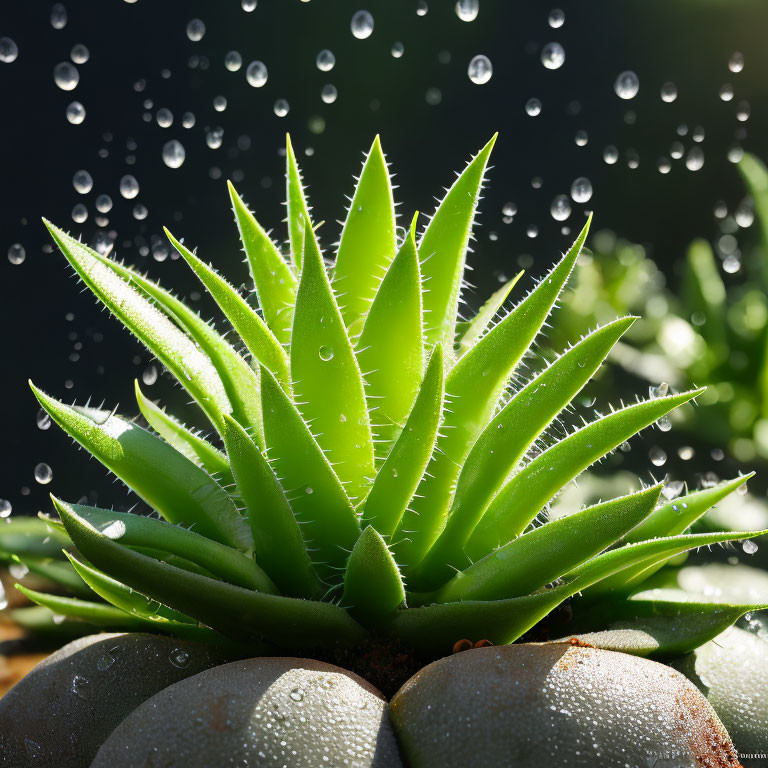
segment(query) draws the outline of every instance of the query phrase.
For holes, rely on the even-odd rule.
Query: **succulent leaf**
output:
[[[381,281],[395,254],[395,212],[389,173],[378,135],[376,136],[364,164],[341,234],[334,271],[333,285],[339,299],[341,312],[351,337],[358,335]]]
[[[372,526],[367,526],[362,532],[350,555],[345,574],[344,588],[341,601],[353,617],[365,626],[378,626],[405,601],[405,590],[398,566],[381,535]]]
[[[290,362],[296,402],[302,415],[313,431],[351,499],[360,499],[366,491],[374,474],[373,445],[369,418],[360,370],[326,273],[325,267],[312,230],[307,226],[305,234],[304,258],[294,317]]]
[[[55,422],[135,492],[141,498],[170,522],[194,526],[196,531],[215,540],[237,548],[248,549],[251,544],[250,533],[225,492],[207,473],[163,441],[140,427],[107,412],[100,423],[74,408],[62,404],[31,385],[39,402]]]
[[[258,300],[268,326],[281,344],[288,344],[290,340],[290,333],[297,286],[297,279],[270,237],[259,224],[229,181],[228,186],[241,241],[245,251]]]
[[[301,173],[297,163],[290,136],[286,133],[286,199],[289,240],[293,265],[296,272],[301,271],[304,249],[305,227],[311,227],[311,219],[302,182]]]

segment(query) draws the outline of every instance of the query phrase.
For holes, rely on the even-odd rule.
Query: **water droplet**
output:
[[[86,221],[88,217],[88,211],[85,205],[80,202],[73,207],[71,215],[73,220],[77,223],[82,223]]]
[[[148,210],[146,206],[140,203],[138,203],[133,207],[132,212],[133,217],[137,220],[144,220],[148,214]]]
[[[634,98],[637,94],[639,90],[639,80],[637,75],[632,71],[627,70],[620,73],[615,82],[614,89],[617,95],[621,98],[627,100]]]
[[[737,107],[736,117],[739,122],[745,122],[749,119],[750,115],[751,109],[749,102],[745,101],[740,101]]]
[[[5,499],[0,499],[0,518],[6,519],[11,515],[12,511],[12,506],[11,502]]]
[[[738,487],[736,491],[737,495],[743,496],[747,495],[748,491],[748,485],[745,481],[743,484]]]
[[[46,430],[50,428],[51,424],[51,419],[49,415],[45,410],[41,408],[38,412],[36,416],[36,423],[37,427],[41,430]]]
[[[44,485],[51,482],[53,475],[51,467],[45,463],[38,463],[34,470],[34,475],[35,479],[39,484]]]
[[[180,669],[183,669],[189,665],[191,658],[190,653],[181,648],[174,648],[169,655],[169,660],[172,665]]]
[[[618,150],[616,146],[612,145],[605,146],[603,153],[603,158],[605,163],[609,165],[617,164],[618,158]]]
[[[214,97],[213,104],[214,110],[218,112],[222,112],[226,110],[227,104],[227,98],[221,95],[216,95],[218,96]]]
[[[241,5],[242,9],[246,12],[252,12],[257,6],[257,0],[242,0]]]
[[[655,446],[650,449],[649,453],[649,457],[651,462],[654,466],[659,467],[663,466],[667,460],[667,455],[665,451],[657,446]]]
[[[502,215],[506,217],[512,217],[516,215],[517,211],[517,205],[513,202],[506,202],[502,208]]]
[[[660,93],[661,100],[666,103],[672,103],[677,99],[678,93],[677,88],[674,82],[668,81],[661,86]]]
[[[0,62],[7,63],[12,63],[18,58],[18,47],[14,40],[8,37],[0,37]]]
[[[186,129],[191,129],[195,124],[196,120],[195,115],[191,112],[185,112],[182,117],[182,127]]]
[[[7,255],[10,263],[14,265],[19,265],[23,263],[26,257],[26,253],[24,247],[19,243],[14,243],[9,247]]]
[[[258,88],[262,87],[266,84],[268,77],[268,71],[266,66],[262,61],[255,60],[250,63],[246,70],[246,81],[253,87]]]
[[[67,11],[65,7],[62,3],[54,3],[51,9],[50,18],[51,26],[57,30],[63,29],[67,23]]]
[[[145,368],[142,374],[142,380],[145,385],[151,386],[157,382],[158,376],[158,371],[155,365],[150,365]]]
[[[668,480],[662,488],[662,495],[669,501],[680,496],[684,487],[683,481],[674,481]]]
[[[725,83],[720,87],[719,92],[719,97],[722,101],[726,102],[730,102],[734,97],[734,93],[733,86],[729,83]]]
[[[330,346],[324,345],[319,348],[319,356],[321,360],[325,361],[329,361],[333,358],[334,354],[333,348]]]
[[[556,9],[552,9],[548,17],[548,23],[551,28],[556,29],[562,27],[565,21],[565,15],[564,11],[558,8],[554,8]]]
[[[541,113],[542,109],[542,102],[537,98],[532,98],[527,101],[525,106],[525,110],[528,115],[533,117],[537,116]]]
[[[686,156],[685,161],[685,165],[687,169],[694,172],[700,170],[704,165],[705,160],[703,150],[699,147],[692,147]]]
[[[312,495],[313,493],[313,488],[309,486],[308,485],[305,489],[305,493],[308,495]]]
[[[110,211],[113,205],[112,199],[109,195],[105,194],[101,194],[96,197],[95,204],[96,209],[101,213],[106,213]]]
[[[156,114],[156,118],[158,125],[162,128],[166,128],[170,127],[173,123],[173,115],[170,109],[163,107],[158,109]]]
[[[188,23],[186,29],[186,34],[190,41],[197,42],[203,38],[206,32],[206,27],[204,22],[198,18],[193,18]]]
[[[184,146],[177,140],[173,139],[164,145],[162,151],[162,158],[167,167],[174,168],[179,168],[185,161],[186,154]]]
[[[574,139],[577,146],[581,147],[587,145],[588,141],[588,133],[584,130],[579,130],[575,135]]]
[[[79,73],[77,69],[72,63],[65,61],[57,64],[54,68],[54,81],[59,88],[65,91],[72,91],[77,87],[79,80]]]
[[[669,393],[669,385],[665,382],[661,382],[657,387],[649,386],[649,397],[653,399],[666,397]]]
[[[372,14],[365,10],[358,10],[352,17],[350,27],[354,37],[361,40],[367,38],[372,34],[374,27],[374,20]]]
[[[541,61],[545,68],[552,70],[558,69],[565,63],[565,51],[562,45],[556,42],[550,42],[542,48],[540,57]]]
[[[416,14],[421,17],[425,16],[428,12],[428,5],[426,0],[418,0],[416,10]]]
[[[84,121],[86,114],[85,108],[80,101],[73,101],[66,107],[66,117],[69,123],[76,125],[80,124]]]
[[[213,149],[217,149],[222,146],[224,132],[222,127],[216,127],[206,132],[206,143],[209,148]]]
[[[479,11],[479,0],[457,0],[455,7],[456,14],[459,19],[465,22],[472,22],[477,18]]]
[[[672,426],[671,420],[669,415],[664,415],[655,422],[658,429],[663,432],[667,432],[671,430]]]
[[[395,42],[392,46],[391,50],[391,54],[393,58],[398,58],[398,59],[402,57],[404,53],[404,46],[402,42]]]
[[[742,548],[745,554],[752,555],[758,551],[759,547],[754,541],[750,540],[746,540],[742,542]]]
[[[739,73],[743,70],[744,66],[744,55],[740,52],[734,52],[731,57],[729,61],[728,66],[729,70],[733,73]]]
[[[469,78],[473,83],[481,85],[486,83],[491,79],[493,72],[492,64],[487,56],[481,54],[473,57],[468,66],[468,74]]]
[[[280,117],[284,117],[288,114],[290,107],[288,101],[282,98],[275,101],[274,105],[273,110],[276,116]]]
[[[593,192],[592,184],[588,178],[584,177],[579,177],[572,182],[570,193],[574,202],[582,204],[587,202],[591,199]]]
[[[294,701],[299,702],[304,699],[304,691],[300,688],[293,688],[290,692],[290,698]]]
[[[81,675],[75,675],[72,680],[71,687],[72,693],[83,699],[87,700],[90,686],[89,680]]]
[[[224,62],[226,69],[231,72],[236,72],[241,68],[243,60],[242,61],[242,56],[237,50],[232,50],[225,55]]]
[[[336,87],[331,84],[327,84],[322,87],[321,92],[321,98],[324,103],[329,104],[333,103],[336,101],[338,93]]]
[[[557,221],[564,221],[570,216],[572,211],[570,203],[566,195],[557,195],[551,203],[550,212],[553,218]]]
[[[103,672],[112,667],[118,659],[121,650],[120,646],[114,646],[98,659],[96,665],[98,670]]]
[[[336,62],[335,55],[328,49],[323,49],[318,54],[316,58],[316,66],[320,71],[325,72],[332,70]]]
[[[139,194],[139,184],[137,180],[133,175],[127,174],[121,178],[119,186],[120,195],[126,199],[133,199]]]

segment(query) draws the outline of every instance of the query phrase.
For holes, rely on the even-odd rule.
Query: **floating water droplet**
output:
[[[224,133],[223,128],[217,126],[209,130],[206,134],[206,143],[209,148],[213,149],[217,149],[222,146]]]
[[[371,13],[365,10],[359,10],[353,14],[350,25],[351,31],[354,37],[361,40],[367,38],[372,34],[374,27],[374,19]]]
[[[7,63],[12,63],[18,58],[18,47],[14,40],[8,37],[0,37],[0,62]]]
[[[273,110],[275,114],[279,117],[285,117],[288,113],[290,108],[289,104],[287,100],[282,98],[277,100],[274,104]]]
[[[550,212],[553,218],[557,221],[564,221],[570,216],[572,211],[570,203],[566,195],[561,195],[556,196],[553,200],[550,207]]]
[[[681,142],[675,141],[670,147],[670,156],[674,159],[678,160],[683,157],[684,153],[684,148]]]
[[[227,100],[224,96],[220,95],[214,97],[213,104],[214,110],[218,112],[222,112],[226,110],[227,104]]]
[[[44,485],[51,482],[53,475],[51,467],[45,463],[38,463],[34,470],[34,475],[35,479],[39,484]]]
[[[667,460],[667,455],[665,451],[657,446],[655,446],[650,449],[649,453],[649,457],[651,462],[654,466],[659,467],[663,466]]]
[[[206,32],[206,27],[204,22],[198,18],[193,18],[188,23],[186,29],[186,34],[190,41],[197,42],[203,39]]]
[[[457,0],[455,7],[456,14],[459,19],[465,22],[472,22],[477,18],[479,11],[479,0]]]
[[[49,415],[45,410],[41,408],[38,412],[36,416],[36,423],[37,427],[41,430],[46,430],[50,428],[51,424],[51,419]]]
[[[562,27],[565,21],[565,15],[564,11],[558,8],[555,8],[550,11],[548,18],[548,23],[551,28],[556,29]]]
[[[660,92],[661,100],[666,103],[672,103],[677,99],[678,93],[677,88],[674,82],[668,81],[661,86]]]
[[[635,72],[627,70],[620,73],[617,78],[614,84],[614,89],[617,95],[621,98],[627,100],[634,98],[637,94],[639,90],[639,79]]]
[[[10,263],[14,265],[19,265],[23,263],[26,257],[26,253],[24,247],[19,243],[14,243],[9,247],[7,255]]]
[[[140,203],[138,203],[133,207],[132,212],[133,217],[137,220],[144,220],[148,214],[148,210],[146,206]]]
[[[518,209],[516,204],[512,202],[506,202],[502,208],[502,215],[506,217],[512,217],[516,215]]]
[[[727,274],[736,274],[741,268],[741,262],[739,257],[736,253],[731,253],[724,258],[722,263],[723,269]]]
[[[173,115],[170,109],[164,107],[159,109],[156,114],[156,118],[158,125],[162,128],[166,128],[170,127],[173,123]]]
[[[588,133],[584,130],[580,130],[576,132],[574,140],[577,146],[582,147],[587,145],[588,141]]]
[[[68,18],[65,6],[61,3],[54,3],[51,9],[50,22],[52,27],[57,30],[61,30],[66,26]]]
[[[70,57],[75,64],[85,64],[89,59],[89,49],[83,44],[76,44],[71,48]]]
[[[437,87],[432,87],[427,89],[425,93],[425,100],[427,104],[431,106],[435,106],[441,103],[442,99],[442,92]]]
[[[336,87],[331,84],[327,84],[322,87],[321,92],[321,98],[324,103],[329,104],[333,103],[336,101],[338,93]]]
[[[119,188],[120,194],[126,199],[133,199],[139,194],[139,184],[137,180],[133,175],[127,174],[122,177],[120,181]]]
[[[12,506],[11,502],[5,499],[0,499],[0,518],[4,519],[9,517],[12,512]]]
[[[545,68],[552,70],[558,69],[565,63],[565,51],[562,45],[556,42],[549,42],[542,48],[540,57],[541,61]]]
[[[225,56],[224,61],[226,69],[231,72],[236,72],[241,68],[243,60],[241,54],[235,50],[231,50]]]
[[[325,72],[332,70],[336,62],[335,55],[328,49],[323,49],[317,54],[316,61],[316,65],[318,70]]]
[[[246,70],[246,77],[247,81],[252,87],[259,88],[266,84],[268,77],[268,71],[266,66],[262,61],[255,60],[249,64]]]
[[[257,0],[242,0],[241,5],[242,9],[246,12],[252,12],[257,6]]]
[[[742,147],[736,144],[731,146],[728,150],[727,155],[728,160],[732,163],[736,163],[740,162],[743,157],[744,152]]]
[[[658,171],[662,174],[668,174],[671,170],[672,166],[670,160],[666,157],[662,157],[658,159],[657,165]]]
[[[183,669],[188,666],[191,660],[191,656],[190,653],[183,649],[179,648],[174,648],[169,655],[169,660],[172,665],[180,669]]]
[[[79,82],[79,73],[77,69],[72,63],[65,61],[57,64],[54,68],[53,74],[56,85],[61,89],[65,91],[71,91],[75,89]]]
[[[113,205],[112,199],[109,195],[105,194],[101,194],[96,197],[95,204],[96,209],[101,213],[106,213],[110,211]]]
[[[66,107],[66,118],[70,124],[79,125],[84,121],[86,115],[86,111],[83,105],[78,101],[73,101]]]
[[[729,70],[733,73],[739,73],[743,70],[744,66],[744,57],[742,53],[737,51],[733,53],[729,61],[728,66]]]
[[[180,167],[185,161],[186,154],[184,146],[178,140],[174,139],[167,142],[162,149],[162,158],[166,166],[175,169]]]
[[[746,540],[742,542],[742,548],[745,554],[749,555],[753,555],[758,551],[759,547],[754,541],[750,540]]]
[[[487,56],[481,54],[473,57],[468,66],[468,75],[471,82],[481,85],[486,83],[491,79],[493,72],[492,64]]]
[[[578,177],[572,182],[570,193],[574,202],[582,204],[588,202],[591,198],[593,194],[593,190],[592,185],[589,179],[585,177]]]
[[[604,148],[603,154],[603,158],[605,163],[609,165],[617,164],[618,158],[618,149],[613,145],[609,145]]]
[[[657,387],[649,386],[649,395],[650,399],[654,399],[666,397],[669,392],[669,385],[665,382],[661,382]]]
[[[404,53],[404,46],[402,42],[395,42],[392,46],[391,50],[391,54],[393,58],[398,58],[398,59],[402,57]]]
[[[694,457],[695,453],[694,449],[690,446],[681,446],[678,450],[678,455],[681,460],[685,461],[689,461]]]
[[[531,98],[526,102],[525,109],[526,113],[530,116],[536,117],[541,113],[542,109],[542,102],[537,98]]]
[[[321,360],[325,361],[329,361],[333,358],[334,354],[333,347],[326,345],[324,345],[319,348],[319,356]]]
[[[687,154],[685,160],[685,165],[687,169],[694,172],[700,170],[704,165],[705,160],[703,150],[699,147],[692,147]]]
[[[71,215],[74,222],[77,223],[82,223],[86,221],[88,217],[88,211],[85,205],[80,202],[73,207]]]
[[[749,102],[745,101],[740,101],[737,107],[736,117],[739,122],[745,122],[749,119],[751,108]]]
[[[196,120],[195,115],[191,112],[185,112],[182,117],[182,127],[186,129],[191,129],[195,124]]]
[[[416,14],[421,17],[425,16],[428,12],[428,5],[426,0],[418,0],[416,10]]]
[[[535,239],[538,235],[538,227],[535,225],[529,225],[526,230],[526,235],[531,239]]]
[[[148,365],[144,370],[142,374],[142,380],[145,385],[151,386],[157,382],[158,376],[158,372],[156,366],[152,365]]]
[[[719,92],[719,97],[722,101],[726,102],[730,102],[734,97],[734,93],[733,86],[729,83],[725,83],[720,87]]]
[[[740,203],[734,214],[735,221],[740,228],[749,228],[754,222],[754,208],[751,200],[745,200]]]

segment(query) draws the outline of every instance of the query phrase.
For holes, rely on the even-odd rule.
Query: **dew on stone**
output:
[[[67,119],[70,124],[77,125],[81,124],[84,120],[86,115],[86,111],[82,103],[78,101],[73,101],[67,106],[65,114]]]
[[[97,660],[96,665],[97,669],[103,672],[112,667],[117,661],[121,651],[120,646],[115,646],[111,648]]]
[[[51,8],[50,17],[50,22],[52,27],[57,30],[63,29],[67,25],[68,15],[65,6],[61,3],[54,3]]]
[[[733,86],[729,83],[724,83],[720,88],[718,92],[719,97],[722,101],[726,102],[730,102],[734,97],[734,93]]]
[[[332,70],[336,62],[335,55],[328,49],[323,49],[317,54],[316,61],[316,65],[317,69],[323,72],[327,72]]]
[[[14,265],[19,265],[23,263],[26,257],[26,252],[23,246],[19,243],[14,243],[8,248],[7,256],[10,263]]]
[[[173,169],[179,168],[184,163],[186,155],[184,146],[178,140],[174,139],[164,144],[162,151],[162,159],[166,166]]]
[[[189,40],[195,42],[199,42],[204,36],[206,32],[206,27],[204,22],[198,18],[193,18],[188,23],[186,29],[186,33]]]
[[[37,482],[42,485],[50,483],[53,477],[53,473],[51,467],[47,464],[42,462],[37,464],[34,470],[34,477]]]
[[[327,84],[322,87],[321,92],[321,98],[324,103],[329,104],[333,103],[336,101],[338,93],[336,87],[331,84]]]
[[[705,160],[703,150],[699,147],[692,147],[688,152],[685,158],[685,165],[687,169],[694,172],[699,170],[704,166]]]
[[[743,70],[744,66],[744,57],[742,53],[737,51],[733,53],[729,60],[728,66],[729,70],[733,73],[739,73]]]
[[[665,451],[657,446],[655,446],[650,449],[649,453],[649,457],[652,464],[657,467],[661,467],[666,463],[667,459],[667,455]]]
[[[235,50],[231,50],[225,54],[224,63],[227,70],[231,72],[237,72],[242,66],[243,59],[241,54]]]
[[[321,360],[326,361],[330,361],[334,356],[334,351],[332,347],[327,345],[322,345],[319,349],[319,356]]]
[[[9,517],[12,513],[12,506],[11,502],[5,499],[0,499],[0,519],[5,519]]]
[[[468,76],[471,82],[480,85],[487,83],[491,79],[493,72],[492,64],[489,58],[484,55],[480,54],[473,57],[470,61],[468,67]]]
[[[660,92],[661,100],[666,103],[671,103],[675,101],[678,95],[677,87],[674,82],[668,81],[661,86]]]
[[[139,184],[136,178],[133,175],[127,174],[121,178],[119,185],[119,191],[123,198],[128,199],[133,199],[139,194]]]
[[[88,216],[88,211],[85,205],[81,203],[77,203],[73,208],[71,214],[72,218],[75,223],[83,223],[87,220]]]
[[[393,58],[398,58],[398,59],[402,57],[404,53],[404,46],[402,42],[394,42],[391,49],[391,54]]]
[[[568,197],[562,194],[556,196],[553,200],[550,207],[550,212],[554,220],[559,221],[564,221],[571,215],[572,209]]]
[[[591,181],[586,177],[578,177],[572,182],[570,193],[574,202],[582,204],[587,202],[591,199],[593,192]]]
[[[252,87],[257,88],[263,87],[266,83],[268,78],[268,71],[266,65],[260,61],[257,60],[250,62],[246,70],[246,80]]]
[[[374,19],[371,13],[366,10],[359,10],[353,14],[350,25],[351,31],[354,37],[361,40],[368,38],[372,34],[374,27]]]
[[[618,159],[618,148],[614,145],[609,145],[604,148],[603,154],[603,159],[605,163],[609,165],[613,165],[617,163]]]
[[[279,117],[285,117],[289,112],[290,107],[288,101],[282,98],[275,101],[273,108],[274,114]]]
[[[65,91],[71,91],[75,89],[79,82],[79,73],[76,67],[68,61],[64,61],[57,64],[54,68],[53,72],[55,84],[61,89]]]
[[[550,11],[548,18],[548,23],[551,28],[556,29],[562,27],[565,21],[565,14],[563,10],[558,8],[555,8]]]
[[[218,112],[222,112],[226,110],[227,104],[227,99],[222,95],[218,95],[214,97],[213,104],[214,110]]]
[[[538,116],[542,110],[542,102],[537,98],[531,98],[526,102],[525,109],[527,115],[534,117]]]
[[[460,20],[466,22],[471,22],[475,20],[479,13],[479,0],[457,0],[455,7],[455,13]]]
[[[627,70],[620,73],[616,79],[614,85],[614,89],[617,95],[621,98],[627,100],[634,98],[637,94],[639,90],[639,79],[635,72]]]
[[[552,70],[558,69],[565,63],[565,51],[562,45],[556,42],[549,42],[542,48],[540,56],[541,61],[545,68]]]
[[[0,62],[7,63],[12,63],[17,59],[19,51],[18,52],[18,47],[14,40],[9,37],[5,36],[0,38]]]

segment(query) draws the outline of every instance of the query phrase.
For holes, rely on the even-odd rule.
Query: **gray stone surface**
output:
[[[386,702],[377,690],[352,673],[326,663],[304,659],[262,658],[230,663],[199,674],[170,687],[142,704],[116,728],[97,754],[91,768],[217,768],[221,766],[245,766],[251,768],[403,768],[388,716]]]
[[[4,768],[88,768],[100,745],[125,716],[143,701],[169,685],[221,662],[223,658],[215,651],[205,646],[173,638],[140,633],[130,634],[97,634],[75,640],[46,658],[0,700],[0,765]]]
[[[564,644],[517,645],[469,650],[435,662],[413,676],[393,698],[389,712],[409,768],[470,768],[486,766],[497,768],[587,767],[616,768],[695,768],[737,765],[734,748],[718,718],[703,696],[685,677],[664,665],[626,654]]]

